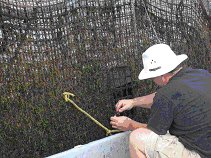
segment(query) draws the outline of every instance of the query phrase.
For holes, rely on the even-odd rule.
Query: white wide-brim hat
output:
[[[139,80],[142,80],[157,77],[165,74],[173,70],[180,64],[189,57],[186,54],[176,55],[168,45],[164,44],[157,44],[148,48],[142,55],[143,64],[144,68],[143,69],[138,76]]]

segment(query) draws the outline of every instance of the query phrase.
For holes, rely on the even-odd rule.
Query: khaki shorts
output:
[[[147,138],[143,141],[147,141],[145,143],[145,153],[147,157],[148,158],[201,158],[199,154],[194,151],[191,151],[185,148],[183,144],[180,142],[179,142],[178,138],[168,133],[165,135],[158,135],[153,132],[151,132],[148,137],[144,137]]]

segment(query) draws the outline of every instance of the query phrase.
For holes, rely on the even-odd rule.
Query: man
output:
[[[130,135],[129,142],[130,153],[132,158],[138,157],[139,158],[211,158],[211,74],[204,70],[198,69],[184,68],[180,65],[188,58],[186,54],[178,55],[175,54],[167,44],[156,44],[147,49],[142,55],[144,68],[139,75],[139,80],[148,79],[152,79],[156,84],[160,86],[160,89],[156,92],[149,95],[131,99],[120,100],[116,105],[116,111],[121,112],[136,107],[151,108],[151,114],[147,124],[140,123],[124,116],[118,116],[111,117],[111,124],[113,128],[117,128],[123,131],[131,130],[132,131]]]

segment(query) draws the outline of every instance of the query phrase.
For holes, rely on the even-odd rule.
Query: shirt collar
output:
[[[190,68],[183,68],[173,76],[169,81],[169,82],[175,80],[180,77],[184,75]]]

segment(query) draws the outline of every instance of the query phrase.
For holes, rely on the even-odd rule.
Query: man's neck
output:
[[[175,72],[174,70],[173,75],[172,77],[176,75],[179,71],[183,69],[183,67],[178,68]]]
[[[168,84],[169,81],[181,70],[182,70],[183,67],[181,67],[179,68],[172,73],[170,75],[170,72],[168,76],[166,76],[167,80],[167,81],[164,85]]]
[[[168,82],[180,71],[184,68],[182,67],[179,68],[173,72],[171,76],[169,77]]]

